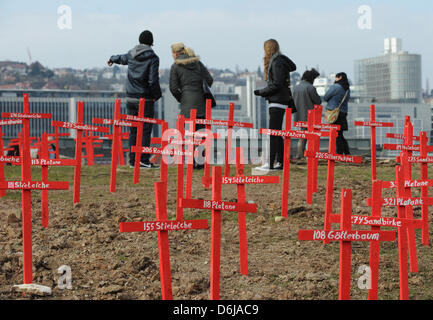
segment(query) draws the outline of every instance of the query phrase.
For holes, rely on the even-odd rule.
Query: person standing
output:
[[[316,89],[313,85],[314,81],[320,74],[313,67],[313,69],[305,71],[302,77],[300,82],[293,89],[293,96],[295,103],[297,111],[294,117],[295,122],[302,121],[306,122],[308,119],[308,111],[314,109],[314,105],[320,105],[322,102],[321,98],[318,94]],[[299,139],[297,147],[297,154],[294,162],[295,162],[304,158],[304,154],[307,141],[306,139]],[[301,130],[305,130],[308,128],[301,128]]]
[[[195,55],[194,51],[190,48],[186,47],[183,43],[176,43],[171,46],[174,62],[171,68],[170,73],[169,88],[171,93],[180,104],[181,107],[180,114],[188,118],[190,117],[190,112],[193,108],[197,110],[196,116],[198,119],[202,119],[206,118],[206,103],[204,95],[205,93],[203,87],[205,81],[210,88],[212,86],[213,78],[208,70],[200,60],[200,57]],[[194,169],[200,169],[204,167],[204,165],[199,165],[194,161]],[[205,128],[205,125],[196,125],[196,131],[198,131]]]
[[[171,93],[181,105],[180,114],[186,116],[184,117],[189,118],[191,109],[197,109],[197,118],[205,118],[206,114],[206,102],[204,98],[203,82],[206,81],[209,87],[213,84],[213,79],[208,70],[200,60],[200,57],[195,55],[194,51],[191,48],[185,47],[183,43],[176,43],[171,46],[174,62],[171,67],[170,74],[169,88]]]
[[[350,97],[350,85],[346,73],[342,72],[337,74],[336,73],[335,82],[329,89],[324,96],[324,100],[328,103],[326,108],[330,110],[334,110],[340,106],[340,111],[337,120],[332,124],[340,125],[340,129],[336,140],[336,154],[350,155],[349,145],[343,134],[343,132],[348,130],[347,116],[348,110],[348,104]]]
[[[156,101],[161,98],[162,94],[159,82],[159,58],[153,50],[153,35],[150,31],[146,30],[139,35],[139,44],[125,54],[111,56],[107,63],[110,67],[114,64],[128,65],[128,70],[126,82],[126,92],[127,114],[137,116],[140,98],[145,98],[145,106],[144,117],[154,118],[154,106]],[[136,145],[137,128],[131,126],[129,140],[129,164],[132,168],[135,163],[135,153],[131,152],[131,147]],[[149,123],[143,123],[143,132],[142,147],[150,147],[151,135],[153,125]],[[145,168],[156,168],[156,166],[149,161],[150,154],[141,154],[140,167]]]
[[[274,39],[270,39],[264,42],[264,78],[267,83],[265,88],[253,91],[255,95],[264,97],[268,101],[269,113],[269,129],[281,130],[286,108],[292,108],[292,113],[296,112],[296,109],[290,88],[290,72],[295,71],[296,67],[295,63],[286,56],[281,53],[279,43]],[[260,170],[283,170],[284,148],[283,137],[270,136],[270,162],[258,168]],[[277,165],[274,167],[275,160],[277,161]]]

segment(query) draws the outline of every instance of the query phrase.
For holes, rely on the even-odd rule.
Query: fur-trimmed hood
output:
[[[185,54],[181,54],[177,59],[175,59],[174,63],[178,65],[186,65],[195,63],[201,60],[199,56],[192,56],[192,57]]]

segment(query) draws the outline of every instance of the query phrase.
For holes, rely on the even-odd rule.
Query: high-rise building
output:
[[[411,54],[402,50],[402,40],[397,38],[392,38],[384,40],[384,53],[379,56],[355,61],[355,84],[360,90],[361,97],[366,101],[384,103],[420,103],[422,100],[422,84],[421,55],[417,54]]]

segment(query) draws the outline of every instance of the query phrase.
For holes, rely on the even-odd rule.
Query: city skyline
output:
[[[377,56],[383,52],[383,39],[394,36],[403,39],[403,50],[422,55],[422,70],[423,88],[427,78],[433,80],[433,45],[426,40],[433,30],[433,21],[429,20],[429,13],[433,13],[433,4],[428,1],[419,1],[413,6],[403,1],[347,1],[343,2],[332,0],[325,3],[313,0],[308,3],[296,4],[278,0],[269,0],[264,7],[263,2],[241,0],[234,3],[225,0],[214,3],[193,0],[180,2],[170,1],[148,5],[138,1],[131,1],[120,7],[112,1],[52,1],[36,3],[27,1],[0,3],[0,38],[3,44],[0,54],[0,60],[11,60],[28,62],[28,47],[33,61],[38,61],[50,68],[69,67],[80,69],[106,66],[106,62],[112,54],[125,53],[138,43],[138,35],[144,28],[154,32],[155,42],[154,49],[160,57],[160,68],[170,68],[172,60],[169,44],[180,41],[193,48],[207,66],[220,69],[247,69],[254,72],[263,63],[263,41],[275,37],[280,43],[282,52],[290,57],[297,65],[300,73],[309,68],[319,66],[320,70],[330,73],[345,71],[353,79],[355,60]],[[358,22],[364,15],[358,11],[362,5],[371,8],[371,29],[361,29]],[[57,10],[63,5],[69,6],[71,15],[71,29],[60,29],[58,25],[64,14]]]

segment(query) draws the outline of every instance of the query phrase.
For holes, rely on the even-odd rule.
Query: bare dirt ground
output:
[[[73,168],[50,168],[50,180],[70,181],[70,191],[50,191],[50,224],[48,229],[42,229],[40,192],[32,192],[34,283],[53,288],[52,295],[41,299],[64,300],[109,300],[116,299],[139,300],[161,300],[157,233],[119,233],[119,222],[155,220],[155,203],[153,183],[159,180],[159,170],[142,170],[140,184],[132,184],[132,169],[125,167],[118,169],[117,193],[109,193],[110,166],[83,167],[81,202],[74,206],[72,200]],[[298,229],[323,229],[326,182],[326,162],[321,162],[319,168],[318,191],[311,206],[306,203],[306,165],[292,165],[290,176],[289,218],[276,223],[275,218],[280,215],[281,185],[246,185],[247,199],[258,203],[258,213],[247,214],[249,277],[240,274],[237,217],[236,213],[223,212],[221,252],[221,300],[260,300],[333,300],[338,298],[339,243],[325,245],[320,242],[298,241]],[[170,231],[169,236],[173,291],[174,299],[198,300],[209,299],[210,273],[210,230]],[[40,297],[25,296],[12,290],[12,286],[22,282],[21,192],[9,191],[6,197],[0,199],[0,299],[35,299]],[[370,168],[368,163],[359,166],[337,165],[335,170],[334,211],[339,211],[341,188],[353,189],[353,213],[369,215],[371,210],[364,204],[370,193]],[[433,299],[433,250],[420,244],[420,230],[416,230],[419,273],[409,273],[410,300]],[[397,242],[381,244],[379,299],[392,300],[399,299],[399,275]],[[367,290],[358,288],[358,267],[369,264],[369,243],[353,243],[352,256],[352,299],[367,299]],[[170,218],[175,218],[176,188],[176,172],[174,167],[169,167],[168,214]],[[203,188],[201,182],[203,171],[194,171],[193,198],[211,199],[211,191]],[[61,289],[57,286],[60,275],[56,270],[63,265],[70,266],[72,271],[72,289]],[[377,176],[383,180],[392,180],[395,172],[393,163],[380,163]],[[210,219],[210,212],[185,208],[184,219]],[[232,201],[236,200],[236,186],[223,186],[223,200]],[[20,168],[6,167],[6,179],[11,180],[20,178]],[[396,216],[396,209],[384,208],[383,216]],[[40,172],[36,168],[32,170],[34,180],[40,178]],[[420,210],[414,209],[415,216],[420,218]],[[394,191],[388,190],[383,193],[392,196]],[[414,177],[420,169],[414,166]],[[281,177],[282,171],[272,173]],[[415,196],[420,192],[414,189]]]

